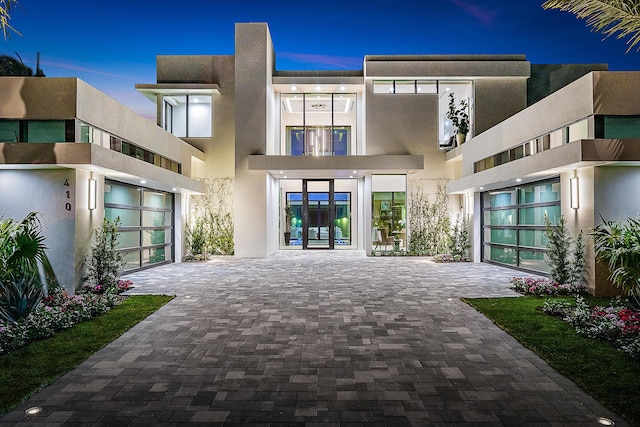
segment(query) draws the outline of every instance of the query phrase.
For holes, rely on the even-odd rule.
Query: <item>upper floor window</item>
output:
[[[338,93],[318,94],[281,94],[281,119],[282,151],[288,155],[311,155],[316,156],[349,155],[356,150],[353,146],[357,127],[357,115],[356,110],[357,98],[355,94]]]
[[[212,135],[212,95],[163,95],[163,128],[174,135],[180,137],[190,137],[194,138],[201,137],[210,138]]]
[[[438,94],[438,82],[430,80],[375,80],[373,83],[373,93],[376,94]]]

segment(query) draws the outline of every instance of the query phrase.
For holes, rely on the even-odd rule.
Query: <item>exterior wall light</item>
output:
[[[88,209],[92,210],[96,209],[97,205],[97,181],[93,178],[89,179],[89,188]]]
[[[579,207],[579,194],[578,177],[572,177],[574,178],[570,178],[570,204],[571,208],[576,209],[580,208]]]

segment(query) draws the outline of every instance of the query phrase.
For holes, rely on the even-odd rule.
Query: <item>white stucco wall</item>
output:
[[[84,197],[78,196],[75,171],[70,169],[57,169],[53,170],[0,170],[0,215],[18,220],[23,219],[30,211],[40,212],[43,223],[43,234],[46,238],[44,243],[48,248],[46,252],[61,285],[72,292],[76,285],[75,232],[76,224],[75,217],[76,207]]]

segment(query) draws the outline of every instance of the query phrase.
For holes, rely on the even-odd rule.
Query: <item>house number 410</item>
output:
[[[66,190],[65,193],[66,197],[65,210],[67,211],[71,211],[72,207],[72,206],[69,200],[71,199],[71,197],[70,190]],[[69,187],[70,186],[69,181],[68,179],[65,179],[64,184],[65,187]]]

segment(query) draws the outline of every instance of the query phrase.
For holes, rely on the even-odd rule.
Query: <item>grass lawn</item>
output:
[[[93,319],[79,323],[70,328],[59,332],[49,338],[31,343],[24,347],[0,357],[0,415],[8,412],[85,360],[94,353],[114,340],[126,331],[171,300],[172,296],[152,295],[131,296],[110,311]]]
[[[541,357],[551,366],[573,381],[604,405],[636,426],[640,426],[640,363],[634,361],[612,346],[603,342],[578,335],[571,325],[555,317],[544,314],[540,309],[545,298],[530,296],[515,298],[464,298],[463,300],[483,314],[504,330]],[[585,297],[589,305],[598,304],[608,305],[609,299],[596,299]],[[557,297],[571,302],[575,301],[573,297]]]

